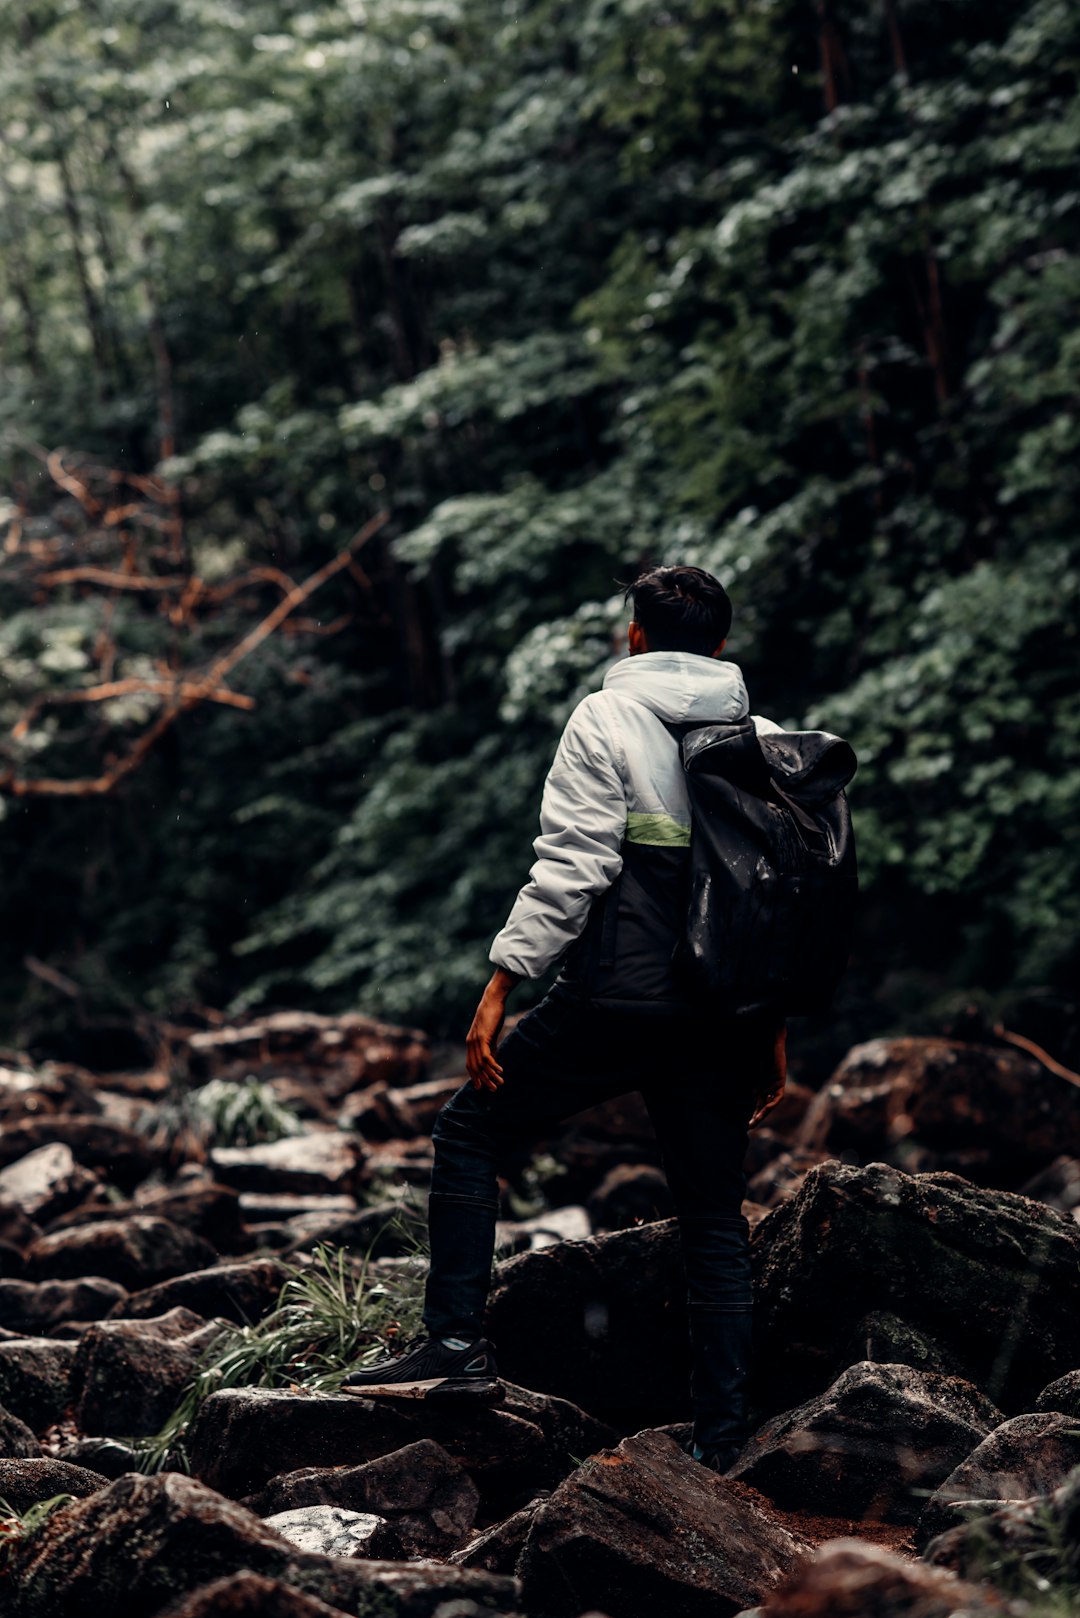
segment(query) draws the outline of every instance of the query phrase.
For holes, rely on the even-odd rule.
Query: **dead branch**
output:
[[[301,584],[292,586],[269,614],[211,664],[202,676],[161,683],[168,686],[167,705],[124,756],[98,777],[63,780],[47,778],[29,779],[17,777],[13,770],[0,774],[0,788],[18,796],[86,796],[107,794],[142,762],[162,734],[185,712],[221,692],[230,671],[269,637],[290,615],[335,574],[348,567],[353,556],[388,520],[390,513],[387,509],[373,516],[337,555]],[[77,698],[77,693],[63,695]]]

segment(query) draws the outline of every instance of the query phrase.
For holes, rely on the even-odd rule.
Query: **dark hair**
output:
[[[715,577],[699,568],[687,565],[649,568],[627,587],[624,599],[633,601],[634,617],[646,636],[651,651],[681,651],[711,655],[728,635],[732,618],[732,606],[725,589]]]

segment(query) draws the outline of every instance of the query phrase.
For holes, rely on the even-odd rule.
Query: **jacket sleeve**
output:
[[[626,826],[625,762],[613,706],[598,692],[579,703],[567,723],[545,783],[540,814],[541,835],[534,841],[535,863],[488,955],[493,963],[526,978],[541,977],[583,931],[592,902],[612,884],[622,868],[621,848]]]

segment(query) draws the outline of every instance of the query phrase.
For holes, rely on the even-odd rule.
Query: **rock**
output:
[[[99,1319],[128,1295],[120,1283],[96,1276],[89,1276],[76,1280],[33,1282],[10,1280],[0,1282],[0,1327],[33,1335],[46,1335],[65,1322],[74,1320],[89,1321]]]
[[[287,1011],[252,1020],[241,1025],[218,1028],[194,1034],[188,1041],[188,1065],[193,1078],[270,1079],[277,1073],[315,1079],[322,1093],[334,1101],[362,1086],[380,1081],[407,1086],[423,1080],[429,1055],[426,1036],[418,1030],[397,1027],[358,1015],[331,1017],[308,1012]]]
[[[342,1104],[339,1114],[339,1121],[342,1125],[358,1132],[365,1141],[376,1142],[403,1139],[412,1139],[422,1132],[419,1120],[403,1097],[404,1093],[401,1089],[392,1089],[383,1081],[351,1094]]]
[[[918,1517],[928,1488],[936,1488],[1000,1420],[1000,1413],[974,1386],[958,1378],[917,1371],[906,1365],[883,1365],[867,1360],[847,1368],[823,1394],[769,1421],[753,1435],[727,1474],[760,1490],[782,1508],[805,1508],[810,1501],[816,1513],[910,1524]]]
[[[146,1178],[158,1163],[157,1155],[146,1139],[134,1131],[85,1113],[27,1119],[0,1131],[0,1168],[16,1162],[41,1146],[58,1142],[68,1146],[78,1162],[88,1168],[98,1169],[123,1190],[129,1191]]]
[[[247,1235],[241,1215],[239,1194],[231,1188],[207,1180],[190,1185],[139,1193],[134,1200],[121,1204],[112,1203],[100,1208],[79,1208],[49,1223],[49,1232],[112,1218],[123,1218],[139,1214],[161,1217],[202,1237],[219,1253],[238,1251],[246,1245]]]
[[[42,1454],[42,1448],[32,1429],[23,1421],[0,1404],[0,1458],[11,1459],[38,1457]]]
[[[207,1322],[187,1309],[175,1308],[155,1319],[109,1320],[92,1323],[79,1342],[70,1385],[77,1423],[84,1435],[137,1437],[155,1435],[173,1412],[207,1348],[222,1333],[222,1322]]]
[[[410,1396],[361,1398],[350,1395],[324,1395],[281,1390],[225,1389],[214,1393],[204,1402],[186,1437],[192,1473],[214,1488],[237,1499],[256,1493],[275,1475],[305,1467],[353,1466],[388,1455],[425,1436],[433,1439],[461,1463],[484,1493],[515,1506],[518,1494],[546,1484],[561,1473],[561,1457],[536,1424],[500,1409],[476,1408],[471,1402]]]
[[[1076,1467],[1052,1493],[975,1511],[972,1521],[959,1524],[931,1540],[923,1552],[925,1562],[977,1581],[985,1578],[990,1567],[995,1588],[1008,1594],[1039,1598],[1045,1595],[1053,1599],[1055,1587],[1068,1580],[1066,1588],[1071,1594],[1077,1547],[1080,1542],[1080,1467]],[[1030,1613],[1035,1604],[1029,1600],[1021,1603],[1021,1613]],[[1040,1589],[1037,1580],[1046,1578],[1047,1584]]]
[[[855,1047],[811,1104],[795,1139],[799,1145],[887,1161],[904,1168],[957,1171],[985,1184],[1013,1189],[1061,1154],[1080,1156],[1080,1089],[1013,1047],[977,1045],[937,1038],[876,1039]]]
[[[461,1549],[452,1553],[448,1559],[455,1565],[509,1575],[514,1573],[538,1509],[549,1495],[545,1493],[536,1497],[508,1518],[487,1528]]]
[[[290,1192],[308,1194],[355,1194],[361,1188],[364,1151],[362,1139],[334,1129],[280,1139],[271,1143],[239,1148],[218,1148],[210,1152],[210,1162],[216,1175],[239,1191]]]
[[[128,1474],[89,1497],[56,1510],[38,1532],[17,1549],[11,1562],[12,1618],[150,1618],[191,1591],[242,1569],[289,1585],[364,1618],[428,1618],[441,1602],[463,1596],[496,1611],[516,1606],[514,1581],[470,1570],[331,1557],[300,1551],[253,1515],[193,1479],[175,1472],[150,1477]]]
[[[255,1324],[275,1306],[287,1276],[285,1268],[273,1259],[261,1258],[223,1264],[213,1264],[207,1268],[176,1276],[121,1299],[110,1312],[110,1319],[147,1319],[164,1313],[180,1306],[206,1318],[221,1318],[240,1324]]]
[[[831,1159],[827,1151],[802,1148],[782,1151],[773,1157],[747,1181],[747,1197],[759,1205],[771,1208],[798,1192],[812,1168]]]
[[[38,1068],[0,1067],[0,1121],[5,1131],[21,1120],[76,1111],[92,1113],[96,1110],[90,1087],[83,1073],[67,1064],[46,1063]]]
[[[475,1522],[480,1493],[464,1468],[432,1439],[422,1439],[364,1465],[301,1469],[274,1477],[262,1491],[242,1503],[268,1520],[284,1512],[314,1505],[336,1506],[362,1513],[375,1512],[392,1525],[401,1555],[439,1555],[458,1546]]]
[[[69,1384],[76,1351],[75,1345],[40,1336],[0,1341],[0,1404],[38,1432],[60,1419],[69,1403]]]
[[[325,1555],[346,1557],[365,1556],[392,1558],[399,1554],[400,1547],[395,1535],[383,1518],[374,1514],[351,1511],[335,1505],[315,1504],[279,1512],[265,1519],[267,1525],[301,1550]]]
[[[433,1142],[425,1137],[404,1141],[373,1142],[369,1148],[365,1167],[373,1185],[386,1189],[398,1185],[426,1188],[430,1182],[434,1153]]]
[[[264,1193],[248,1192],[239,1194],[240,1212],[246,1225],[276,1222],[286,1223],[298,1218],[319,1219],[325,1224],[355,1216],[359,1212],[356,1199],[348,1195],[304,1195],[292,1193]]]
[[[397,1093],[403,1103],[407,1105],[420,1134],[429,1135],[435,1120],[442,1107],[460,1087],[466,1076],[462,1074],[447,1078],[434,1079],[398,1088]]]
[[[756,1611],[764,1618],[1002,1618],[1003,1605],[993,1591],[963,1582],[941,1569],[934,1569],[860,1539],[839,1538],[824,1543],[771,1593]]]
[[[21,1207],[7,1199],[0,1198],[0,1241],[3,1245],[24,1252],[42,1233],[41,1228],[33,1222]]]
[[[1068,1373],[1052,1382],[1039,1394],[1034,1403],[1034,1410],[1062,1412],[1069,1415],[1075,1420],[1080,1420],[1080,1369]]]
[[[530,1142],[528,1152],[550,1157],[552,1172],[544,1181],[544,1191],[552,1202],[583,1204],[611,1169],[621,1163],[660,1164],[660,1152],[643,1099],[639,1092],[627,1092],[562,1122],[547,1138]]]
[[[585,1461],[537,1508],[519,1564],[525,1609],[557,1618],[573,1618],[591,1605],[617,1618],[653,1618],[660,1612],[687,1618],[728,1618],[763,1597],[811,1546],[793,1535],[764,1508],[752,1506],[732,1483],[690,1460],[669,1437],[646,1430]]]
[[[609,1231],[627,1228],[646,1222],[673,1217],[675,1213],[674,1202],[663,1170],[656,1165],[623,1163],[611,1168],[588,1198],[587,1208],[595,1229]]]
[[[991,1510],[998,1504],[1050,1493],[1061,1484],[1074,1466],[1080,1466],[1080,1435],[1075,1418],[1057,1411],[1020,1415],[998,1425],[947,1475],[926,1504],[916,1526],[916,1545],[922,1550],[933,1538],[967,1520],[971,1513],[962,1503],[978,1501]]]
[[[78,1438],[64,1441],[57,1450],[57,1458],[99,1474],[111,1481],[128,1472],[138,1471],[140,1467],[140,1457],[132,1446],[111,1438]]]
[[[588,1239],[593,1233],[590,1216],[583,1207],[571,1204],[549,1210],[524,1220],[497,1223],[497,1232],[501,1226],[504,1233],[513,1230],[515,1242],[523,1244],[516,1250],[534,1251],[561,1241],[578,1241]]]
[[[1022,1194],[1044,1202],[1064,1212],[1069,1212],[1080,1205],[1080,1157],[1060,1156],[1019,1188]]]
[[[934,1339],[953,1364],[1010,1415],[1027,1407],[1049,1380],[1080,1364],[1080,1228],[1065,1215],[1017,1194],[981,1189],[948,1172],[910,1175],[878,1162],[861,1169],[831,1161],[811,1171],[798,1195],[774,1210],[752,1233],[751,1252],[755,1285],[755,1361],[752,1372],[754,1395],[764,1410],[799,1403],[820,1389],[845,1340],[868,1310],[888,1309]],[[510,1263],[536,1262],[543,1254]]]
[[[957,1369],[931,1337],[887,1310],[875,1310],[866,1315],[854,1329],[842,1347],[833,1367],[834,1375],[853,1363],[870,1360],[883,1364],[905,1364],[919,1370],[935,1372],[944,1375],[957,1375]]]
[[[427,1228],[424,1210],[404,1197],[376,1203],[351,1215],[337,1216],[309,1225],[294,1233],[287,1249],[288,1254],[310,1251],[321,1241],[345,1247],[356,1253],[374,1258],[403,1255],[413,1251],[418,1236]]]
[[[161,1614],[161,1618],[342,1618],[341,1608],[330,1606],[316,1597],[305,1594],[279,1581],[243,1570],[205,1585],[169,1607]]]
[[[31,1220],[43,1223],[75,1206],[99,1185],[98,1176],[77,1162],[69,1146],[57,1141],[41,1146],[0,1170],[0,1197],[16,1202]]]
[[[39,1279],[75,1279],[94,1274],[117,1282],[132,1292],[216,1262],[217,1255],[209,1243],[166,1220],[150,1216],[141,1215],[80,1226],[41,1237],[29,1250],[28,1261]]]
[[[0,1498],[21,1515],[34,1504],[62,1494],[69,1494],[77,1498],[88,1496],[107,1484],[108,1480],[105,1476],[66,1461],[44,1456],[0,1459]]]
[[[676,1223],[672,1220],[520,1254],[497,1264],[485,1331],[495,1345],[500,1372],[517,1384],[568,1399],[597,1415],[630,1422],[640,1417],[656,1423],[684,1418],[689,1412],[686,1287]]]

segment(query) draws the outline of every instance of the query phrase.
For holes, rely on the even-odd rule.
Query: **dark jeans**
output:
[[[745,1438],[745,1394],[752,1307],[747,1221],[740,1211],[746,1188],[747,1121],[753,1109],[753,1065],[762,1061],[760,1035],[743,1023],[706,1016],[655,1016],[598,1009],[555,992],[524,1017],[498,1047],[505,1083],[496,1091],[478,1091],[467,1081],[441,1110],[433,1130],[435,1153],[428,1210],[431,1258],[424,1308],[424,1325],[432,1336],[481,1337],[491,1273],[498,1202],[497,1169],[504,1154],[573,1114],[628,1091],[641,1091],[655,1130],[678,1217],[689,1303],[695,1440],[709,1447]]]

